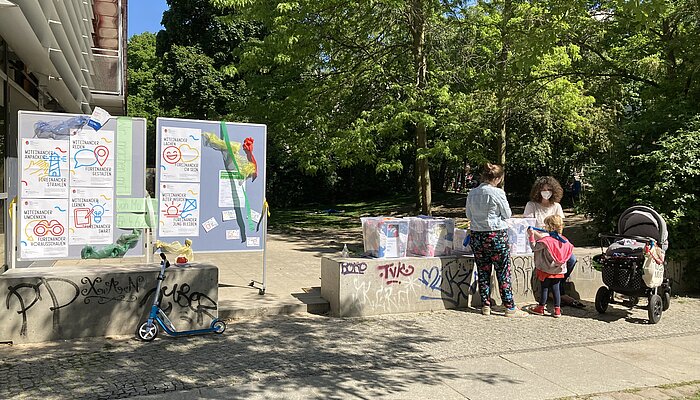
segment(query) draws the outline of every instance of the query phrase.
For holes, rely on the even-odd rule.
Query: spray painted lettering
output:
[[[344,261],[341,265],[341,275],[348,275],[352,274],[359,275],[363,275],[367,269],[367,264],[364,262],[352,262],[348,263]]]
[[[197,323],[202,325],[205,314],[209,319],[217,317],[211,311],[217,310],[217,303],[205,294],[197,291],[191,291],[190,285],[186,283],[180,284],[172,284],[172,288],[169,290],[168,286],[163,286],[161,291],[160,298],[161,307],[166,314],[170,314],[173,309],[173,303],[181,307],[181,314],[180,319],[192,322],[191,318],[187,317],[188,310],[195,312],[197,317]],[[143,307],[152,297],[156,289],[154,288],[148,291],[138,305]],[[162,302],[167,300],[167,306]]]
[[[16,312],[22,316],[22,324],[20,332],[21,336],[27,336],[27,311],[43,300],[41,293],[43,287],[49,295],[51,299],[51,304],[48,309],[52,312],[53,327],[54,331],[58,330],[60,319],[60,310],[74,302],[80,294],[79,286],[68,279],[58,278],[38,278],[37,283],[21,283],[15,286],[8,286],[8,294],[6,298],[6,306],[9,311],[11,308],[11,300],[14,295],[20,308]],[[53,285],[57,288],[62,285],[66,288],[65,292],[70,294],[59,300]],[[30,297],[25,299],[25,295]]]
[[[380,275],[384,280],[386,284],[401,283],[398,279],[404,276],[411,276],[414,272],[414,268],[413,266],[398,262],[397,264],[393,263],[376,266],[380,272],[379,276]]]
[[[128,276],[128,283],[123,287],[114,277],[103,283],[102,277],[95,277],[93,280],[88,277],[82,277],[81,284],[89,286],[81,291],[81,295],[85,296],[83,300],[85,304],[89,304],[93,299],[97,299],[99,304],[104,304],[111,301],[130,302],[136,301],[140,286],[146,279],[142,276],[138,276],[134,278]]]

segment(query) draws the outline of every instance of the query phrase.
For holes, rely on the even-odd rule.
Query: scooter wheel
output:
[[[219,334],[223,334],[226,329],[226,325],[224,321],[219,320],[215,322],[214,323],[212,326],[214,333]]]
[[[144,341],[148,342],[154,340],[157,336],[159,331],[157,323],[153,322],[149,328],[147,321],[142,324],[138,328],[136,333],[138,338]]]

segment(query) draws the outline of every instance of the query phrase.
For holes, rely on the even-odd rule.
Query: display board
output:
[[[27,111],[19,111],[18,183],[16,224],[17,228],[17,260],[24,261],[50,259],[81,258],[81,254],[96,258],[95,254],[120,248],[126,250],[124,256],[142,256],[144,252],[143,232],[134,232],[129,224],[118,224],[120,202],[133,199],[143,200],[146,195],[145,184],[145,156],[146,120],[141,118],[115,117],[110,119],[97,131],[87,124],[88,116],[71,114]]]
[[[264,249],[263,207],[265,199],[266,125],[210,121],[157,118],[157,169],[158,227],[155,231],[158,239],[164,242],[191,240],[193,251],[259,251]]]

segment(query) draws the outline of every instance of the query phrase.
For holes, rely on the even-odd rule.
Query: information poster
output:
[[[114,158],[114,144],[115,140],[114,131],[102,129],[97,131],[88,128],[84,128],[75,132],[70,138],[70,183],[71,187],[75,186],[88,187],[114,187],[114,171],[115,167]]]
[[[134,228],[157,227],[149,221],[156,220],[155,213],[145,213],[146,181],[146,120],[142,118],[104,116],[101,126],[95,131],[95,124],[86,124],[86,115],[21,110],[18,114],[18,135],[17,164],[12,169],[17,171],[17,218],[13,220],[15,234],[12,239],[16,246],[16,267],[31,267],[36,259],[80,259],[86,255],[86,245],[102,256],[110,246],[133,240]],[[124,257],[144,255],[144,235],[125,252]],[[120,214],[119,205],[124,209]]]
[[[182,243],[190,239],[193,251],[259,251],[265,248],[265,225],[263,215],[265,196],[266,125],[257,124],[165,118],[157,118],[157,168],[158,227],[155,232],[158,239],[168,242],[176,241]]]
[[[68,198],[68,182],[69,166],[68,159],[69,153],[68,142],[49,139],[22,139],[21,154],[21,165],[22,173],[20,198]]]
[[[163,237],[184,236],[190,236],[195,237],[199,235],[200,196],[199,191],[199,185],[195,183],[178,183],[160,182],[159,236]]]
[[[114,196],[112,188],[83,188],[75,187],[71,189],[69,219],[69,229],[70,237],[69,244],[73,245],[96,244],[110,244],[113,240],[114,212]]]
[[[246,202],[245,193],[245,180],[237,173],[230,172],[220,169],[218,177],[219,198],[218,202],[218,206],[222,208],[227,207],[236,207],[245,206]],[[234,185],[236,196],[234,201],[233,195],[232,184]]]
[[[193,182],[200,182],[201,152],[201,129],[167,127],[162,130],[160,147],[161,151],[160,176],[160,181]]]
[[[20,257],[38,259],[68,257],[68,199],[24,199],[22,203],[20,225]]]

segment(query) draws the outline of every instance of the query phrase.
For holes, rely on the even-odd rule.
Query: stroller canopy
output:
[[[654,239],[663,250],[666,250],[668,246],[668,233],[665,221],[657,212],[650,208],[645,206],[633,206],[624,211],[621,215],[618,222],[618,233],[621,235],[632,235],[646,237]]]

